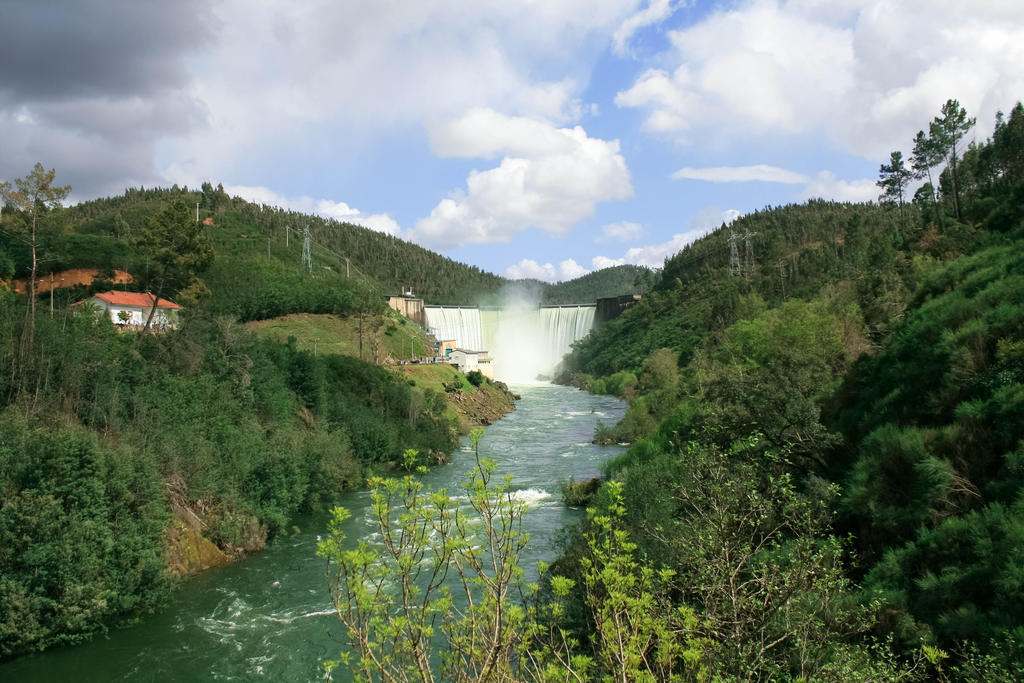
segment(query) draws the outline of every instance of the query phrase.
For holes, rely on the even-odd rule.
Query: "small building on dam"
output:
[[[450,352],[447,356],[451,364],[456,366],[461,372],[466,373],[473,371],[478,371],[486,377],[493,379],[495,378],[494,374],[493,359],[487,351],[478,351],[456,348]]]
[[[424,302],[422,298],[418,298],[414,296],[412,290],[403,288],[402,294],[396,295],[388,295],[385,297],[389,307],[397,311],[406,318],[415,322],[426,329],[427,325],[424,310]]]

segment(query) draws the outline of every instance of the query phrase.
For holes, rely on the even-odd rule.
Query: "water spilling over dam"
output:
[[[553,306],[517,306],[501,308],[425,306],[427,328],[440,340],[455,340],[457,346],[465,349],[490,351],[494,357],[494,372],[497,379],[515,382],[527,382],[552,373],[564,355],[570,351],[572,343],[586,336],[594,326],[596,306],[592,304]]]

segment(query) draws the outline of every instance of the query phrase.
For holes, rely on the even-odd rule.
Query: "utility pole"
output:
[[[286,249],[289,245],[289,242],[290,226],[286,226]]]
[[[196,222],[199,223],[200,221],[199,214],[199,210],[200,202],[196,201]]]
[[[314,350],[314,357],[318,356],[317,355],[317,344],[319,340],[318,336],[317,338],[313,338]]]
[[[268,259],[268,261],[271,257],[271,238],[268,237],[267,253]]]

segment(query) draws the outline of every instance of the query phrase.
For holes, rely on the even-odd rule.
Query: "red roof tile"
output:
[[[95,296],[111,304],[128,306],[151,307],[155,298],[152,294],[148,293],[125,292],[121,291],[107,291],[109,292],[95,294]],[[178,309],[182,309],[183,307],[165,298],[160,297],[158,308]]]

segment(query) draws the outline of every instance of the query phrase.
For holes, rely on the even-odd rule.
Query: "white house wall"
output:
[[[145,321],[142,310],[137,308],[113,306],[108,307],[111,321],[115,324],[123,324],[142,325]],[[126,321],[122,321],[119,315],[122,311],[127,312],[131,317]]]
[[[136,326],[144,325],[149,315],[150,309],[145,307],[135,307],[112,304],[98,298],[93,298],[92,301],[98,308],[107,312],[111,321],[116,325],[126,324]],[[173,320],[167,313],[166,309],[158,308],[153,320],[153,325],[173,324]],[[123,321],[118,317],[121,311],[127,312],[130,317],[127,321]]]

